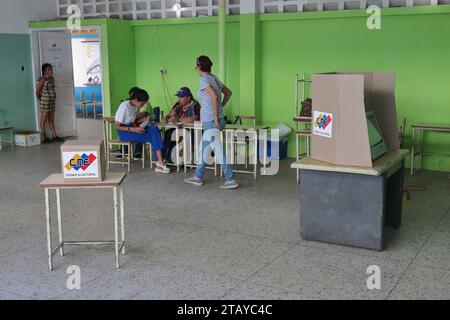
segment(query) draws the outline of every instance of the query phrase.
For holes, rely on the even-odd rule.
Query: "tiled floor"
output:
[[[113,247],[67,247],[65,257],[55,257],[55,270],[49,273],[47,266],[43,191],[35,186],[49,174],[59,171],[59,145],[44,145],[0,152],[0,299],[250,299],[450,299],[450,174],[423,172],[413,177],[406,176],[406,184],[425,186],[427,191],[413,193],[410,201],[404,204],[403,227],[399,231],[387,230],[387,249],[381,252],[303,241],[299,237],[299,207],[295,171],[288,168],[290,161],[282,162],[278,176],[260,177],[255,183],[249,175],[238,174],[241,187],[236,191],[218,189],[219,181],[208,172],[207,185],[199,188],[183,184],[184,174],[159,175],[149,169],[143,171],[137,164],[125,183],[127,255],[123,257],[121,270],[114,269]],[[62,192],[65,239],[87,240],[113,238],[112,211],[112,194],[108,191],[88,191],[75,190]],[[366,268],[375,264],[381,268],[381,290],[368,290]],[[67,290],[66,283],[69,276],[66,271],[71,264],[81,268],[81,290]]]

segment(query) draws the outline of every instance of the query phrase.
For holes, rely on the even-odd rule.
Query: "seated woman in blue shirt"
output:
[[[115,117],[115,127],[121,141],[139,143],[151,142],[153,152],[157,155],[157,162],[155,171],[161,173],[170,173],[170,169],[165,165],[162,151],[164,147],[158,127],[150,125],[143,128],[138,125],[141,117],[139,111],[149,101],[149,95],[145,90],[134,88],[131,94],[130,99],[122,102],[117,111]]]

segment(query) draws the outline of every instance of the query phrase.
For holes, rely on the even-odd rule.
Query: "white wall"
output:
[[[0,33],[10,33],[21,34],[28,33],[28,25],[29,21],[55,20],[57,16],[57,0],[0,0]]]

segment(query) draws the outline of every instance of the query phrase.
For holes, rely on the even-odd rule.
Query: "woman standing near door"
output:
[[[52,65],[46,63],[42,67],[42,75],[38,82],[36,90],[36,95],[40,102],[40,122],[41,134],[43,138],[43,143],[56,142],[62,142],[65,140],[57,136],[54,120],[55,118],[56,100],[55,81],[53,77],[53,70]],[[46,126],[47,122],[50,129],[52,139],[46,136]]]

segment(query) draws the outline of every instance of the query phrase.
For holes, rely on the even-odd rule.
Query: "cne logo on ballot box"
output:
[[[98,182],[102,181],[105,174],[104,142],[100,140],[69,140],[61,146],[61,164],[64,181],[89,182]]]
[[[93,153],[90,153],[89,156],[85,153],[81,154],[83,155],[76,154],[66,163],[65,168],[69,171],[73,170],[77,171],[81,169],[82,171],[86,171],[89,166],[94,163],[97,158]]]
[[[319,111],[314,111],[313,126],[313,134],[329,138],[333,137],[332,136],[332,115],[333,114]]]
[[[99,176],[98,166],[96,161],[98,156],[96,152],[81,152],[77,153],[69,152],[63,152],[64,173],[64,178],[95,178]]]

